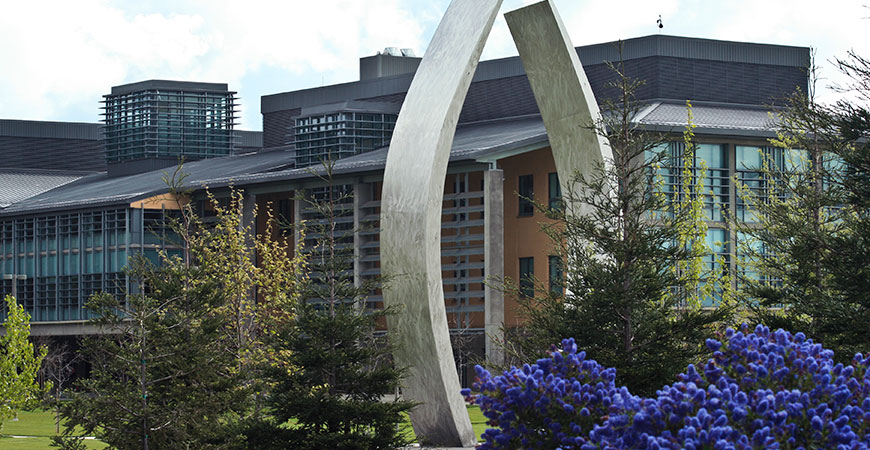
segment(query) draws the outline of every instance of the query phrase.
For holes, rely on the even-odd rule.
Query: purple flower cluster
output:
[[[701,371],[690,365],[673,385],[663,387],[654,398],[641,398],[614,384],[615,370],[603,367],[579,353],[573,339],[563,340],[561,349],[553,348],[549,358],[494,376],[478,366],[478,381],[473,385],[477,394],[464,390],[467,399],[479,404],[491,427],[483,435],[485,449],[531,448],[566,449],[870,449],[870,359],[857,354],[851,365],[833,364],[833,353],[799,333],[794,335],[782,330],[772,331],[760,325],[752,331],[744,325],[739,332],[728,328],[722,342],[710,339],[706,343],[713,354]]]

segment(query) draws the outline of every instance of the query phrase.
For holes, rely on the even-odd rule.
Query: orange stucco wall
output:
[[[551,241],[541,229],[541,224],[549,220],[537,209],[532,216],[519,217],[518,176],[533,174],[533,192],[536,203],[545,205],[548,200],[548,175],[556,171],[551,149],[547,147],[542,149],[499,160],[498,167],[504,171],[504,272],[506,277],[517,282],[519,275],[519,258],[528,257],[534,258],[534,273],[536,278],[546,284],[548,277],[548,256],[553,254]],[[512,327],[521,323],[522,317],[518,313],[517,298],[506,292],[505,297],[505,327]]]

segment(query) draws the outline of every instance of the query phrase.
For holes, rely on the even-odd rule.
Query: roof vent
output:
[[[386,47],[383,53],[386,54],[393,56],[401,57],[402,56],[402,52],[396,47]]]
[[[414,53],[413,49],[409,48],[402,48],[401,51],[402,55],[406,57],[416,57],[415,53]]]

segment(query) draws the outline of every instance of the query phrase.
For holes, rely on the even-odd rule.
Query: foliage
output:
[[[365,298],[379,286],[378,280],[355,280],[353,274],[353,233],[358,230],[341,228],[341,218],[353,200],[347,188],[334,185],[331,178],[331,161],[323,165],[322,180],[327,187],[317,195],[300,195],[297,201],[304,201],[313,217],[298,232],[313,236],[314,246],[299,251],[305,255],[310,274],[301,290],[304,301],[298,306],[296,317],[275,328],[275,335],[268,341],[271,353],[288,355],[288,366],[267,365],[263,374],[272,387],[267,402],[268,420],[252,421],[246,432],[248,446],[253,448],[336,449],[391,449],[403,446],[408,439],[398,426],[404,421],[403,416],[413,405],[397,398],[388,401],[384,397],[396,395],[404,370],[393,366],[390,356],[391,348],[388,334],[376,335],[376,327],[391,310],[366,310]]]
[[[105,334],[84,338],[82,346],[83,357],[92,364],[90,377],[79,381],[70,401],[60,406],[65,420],[65,434],[72,436],[77,424],[86,435],[95,436],[117,449],[180,448],[191,446],[202,448],[220,447],[213,441],[229,415],[242,413],[247,404],[244,391],[238,388],[239,379],[230,369],[236,365],[234,354],[226,351],[222,342],[223,317],[216,313],[223,300],[214,281],[203,282],[201,268],[185,266],[177,256],[156,267],[141,258],[130,260],[128,273],[141,286],[146,286],[147,292],[130,293],[122,303],[108,294],[93,296],[87,306],[98,317],[92,321]]]
[[[870,359],[857,353],[849,366],[833,362],[833,353],[799,333],[793,335],[780,329],[774,332],[760,325],[751,331],[744,325],[740,332],[728,328],[722,342],[708,338],[706,345],[712,355],[700,372],[690,364],[677,383],[661,388],[653,397],[641,398],[614,384],[614,369],[606,369],[577,352],[573,340],[564,340],[561,349],[552,348],[550,357],[494,377],[484,369],[478,368],[480,377],[473,387],[481,393],[473,396],[467,389],[464,394],[480,406],[493,428],[484,433],[485,443],[482,448],[679,449],[847,448],[852,449],[870,449],[870,433],[865,421],[870,414]]]
[[[209,206],[216,213],[213,222],[204,222],[195,215],[187,193],[180,189],[183,178],[179,169],[169,181],[171,196],[178,200],[179,216],[168,223],[174,235],[179,238],[180,255],[161,252],[161,263],[155,266],[142,257],[132,257],[126,270],[134,288],[122,301],[104,293],[87,302],[102,333],[83,340],[82,351],[92,368],[90,378],[80,381],[71,401],[62,406],[67,447],[74,445],[75,426],[116,448],[224,448],[241,440],[236,423],[258,410],[255,406],[260,390],[255,369],[264,359],[279,360],[284,356],[267,354],[262,343],[265,324],[286,322],[293,312],[289,305],[294,299],[295,277],[300,271],[299,260],[288,257],[286,243],[271,239],[271,228],[256,238],[247,220],[254,220],[257,212],[247,206],[241,193],[232,189],[225,204],[209,194]],[[253,264],[256,250],[263,263],[258,267]],[[255,302],[255,289],[260,301]]]
[[[701,307],[702,301],[712,295],[713,283],[702,283],[705,273],[703,257],[711,252],[706,244],[707,224],[703,216],[706,197],[704,183],[707,171],[706,162],[702,161],[700,169],[694,168],[698,146],[694,141],[694,121],[691,103],[687,100],[687,126],[683,133],[683,152],[681,156],[680,183],[679,194],[669,203],[674,216],[681,219],[672,221],[676,231],[675,246],[689,250],[686,259],[679,258],[674,261],[672,268],[678,279],[676,286],[681,304],[695,308]],[[661,197],[666,194],[659,188],[654,195]]]
[[[620,94],[619,99],[605,101],[602,121],[594,125],[597,132],[609,140],[613,159],[597,166],[588,175],[576,174],[563,188],[564,207],[545,211],[556,222],[543,226],[553,245],[555,254],[564,261],[565,289],[543,288],[535,299],[518,295],[529,338],[520,344],[524,355],[537,355],[551,343],[573,336],[601,363],[617,368],[621,382],[640,392],[651,393],[659,380],[672,378],[690,362],[694,362],[703,349],[698,343],[711,332],[710,327],[727,316],[728,308],[704,309],[700,307],[704,277],[701,271],[701,260],[709,251],[704,243],[706,227],[698,221],[704,199],[701,175],[692,171],[693,158],[687,158],[682,191],[664,194],[655,175],[663,164],[669,163],[664,135],[646,130],[635,119],[643,106],[634,99],[634,92],[642,83],[626,76],[622,67],[616,65],[617,82],[613,86]],[[686,136],[688,153],[694,155],[690,128]]]
[[[19,410],[26,408],[35,404],[42,395],[42,391],[36,379],[40,365],[46,355],[45,347],[35,349],[29,340],[30,336],[30,315],[10,296],[6,296],[4,300],[6,304],[7,316],[2,324],[6,333],[0,336],[0,431],[7,419],[14,418]]]
[[[384,311],[361,314],[351,305],[336,304],[332,313],[327,313],[324,308],[309,304],[300,306],[294,325],[287,328],[276,337],[282,341],[281,348],[289,350],[291,364],[298,369],[290,371],[275,366],[266,372],[266,376],[274,382],[268,402],[273,424],[284,424],[291,420],[296,423],[290,427],[276,426],[267,432],[249,433],[247,445],[258,448],[337,449],[394,449],[404,444],[404,437],[399,434],[399,426],[404,420],[402,415],[411,405],[404,401],[382,401],[383,397],[395,394],[403,372],[394,368],[387,356],[388,349],[384,339],[373,336],[372,331]],[[263,442],[264,438],[274,442]]]
[[[755,276],[742,279],[744,300],[753,313],[754,319],[775,325],[801,329],[833,350],[846,362],[849,354],[865,350],[870,343],[870,331],[866,326],[870,313],[870,211],[868,205],[870,177],[870,62],[852,53],[847,60],[839,62],[841,68],[854,82],[855,101],[842,101],[834,105],[823,105],[815,101],[812,89],[808,94],[799,92],[791,97],[789,107],[780,114],[780,131],[772,143],[787,155],[783,164],[769,158],[758,170],[763,186],[760,190],[742,186],[741,193],[749,206],[756,211],[757,223],[737,223],[738,229],[746,238],[741,250],[746,256],[745,264]]]

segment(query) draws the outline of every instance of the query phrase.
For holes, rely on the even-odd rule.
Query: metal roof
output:
[[[213,83],[170,80],[159,80],[153,79],[111,87],[111,95],[118,95],[141,91],[152,90],[180,91],[193,92],[229,92],[227,83]]]
[[[773,137],[777,122],[777,116],[775,111],[751,106],[733,106],[693,104],[692,109],[694,129],[695,134],[702,134]],[[638,121],[643,124],[653,126],[662,131],[680,131],[688,125],[688,113],[686,105],[672,102],[654,102],[640,114]]]
[[[48,210],[84,208],[110,204],[128,203],[165,192],[167,188],[162,178],[168,169],[109,179],[105,174],[91,175],[13,204],[0,212],[4,215],[30,214]],[[193,188],[208,187],[218,188],[230,185],[242,186],[310,179],[315,178],[312,167],[293,169],[295,154],[291,151],[265,151],[263,152],[206,159],[185,164],[186,185]],[[545,147],[548,143],[546,131],[540,117],[535,115],[464,124],[457,127],[449,162],[488,162],[511,154]],[[766,111],[757,107],[709,104],[698,104],[693,106],[695,134],[709,136],[745,136],[764,138],[773,136],[774,118]],[[640,123],[666,131],[681,132],[687,121],[686,107],[682,104],[655,101],[640,113],[638,119]],[[333,168],[333,175],[342,175],[381,171],[385,166],[388,148],[383,148],[337,161]]]
[[[8,169],[0,168],[0,210],[11,205],[72,182],[83,177],[83,173],[69,173],[54,171],[19,169]]]
[[[167,187],[162,178],[167,172],[171,172],[173,167],[139,174],[111,178],[104,173],[83,177],[73,182],[52,190],[16,203],[2,210],[2,214],[24,214],[46,210],[87,208],[110,204],[128,203],[165,192]],[[272,151],[207,159],[184,164],[184,172],[188,174],[186,185],[192,187],[201,187],[205,180],[228,177],[285,167],[293,162],[294,156],[292,152]]]
[[[526,147],[537,144],[541,147],[546,146],[548,141],[543,123],[539,116],[533,116],[463,125],[457,128],[451,150],[450,162],[471,161],[499,152]],[[248,175],[222,177],[204,181],[210,186],[220,186],[232,183],[239,184],[264,183],[277,181],[296,180],[315,177],[315,173],[323,171],[317,166],[303,168],[247,174]],[[385,167],[388,147],[383,147],[374,151],[364,153],[336,161],[333,167],[333,175],[379,171]]]

